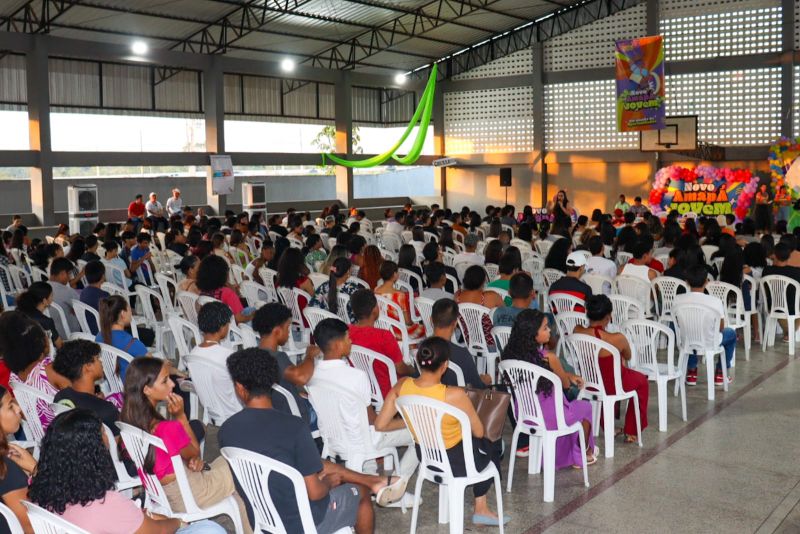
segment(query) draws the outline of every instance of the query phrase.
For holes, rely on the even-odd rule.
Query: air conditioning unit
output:
[[[248,182],[242,184],[242,206],[244,211],[251,215],[256,212],[266,212],[266,182]]]
[[[99,204],[97,190],[97,186],[93,184],[71,186],[68,187],[68,213],[70,218],[77,216],[92,216],[97,217],[99,213]]]
[[[96,215],[92,216],[80,215],[69,217],[69,230],[70,234],[79,234],[83,236],[87,236],[91,234],[99,221],[99,219]]]

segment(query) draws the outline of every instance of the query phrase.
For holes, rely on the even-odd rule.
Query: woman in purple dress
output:
[[[587,445],[587,465],[592,465],[597,461],[598,452],[591,429],[592,412],[590,402],[585,400],[568,400],[568,396],[574,398],[569,389],[583,388],[583,378],[573,373],[571,367],[545,348],[550,338],[550,330],[546,317],[541,311],[528,309],[521,312],[516,319],[508,342],[502,353],[501,360],[518,359],[542,367],[556,374],[561,380],[561,385],[565,392],[563,399],[564,422],[568,425],[578,422],[582,424]],[[579,437],[577,433],[558,438],[556,442],[556,469],[568,467],[583,468]],[[546,380],[539,380],[536,391],[539,399],[546,427],[550,429],[556,429],[556,409],[552,392],[553,384]]]

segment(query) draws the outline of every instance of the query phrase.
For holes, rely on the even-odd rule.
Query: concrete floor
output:
[[[512,493],[503,492],[504,511],[512,517],[505,533],[570,533],[591,531],[601,533],[717,532],[736,533],[800,533],[800,462],[796,462],[796,423],[800,418],[800,363],[788,354],[788,345],[779,343],[764,353],[754,346],[748,363],[740,343],[737,352],[736,379],[726,394],[718,387],[716,401],[707,401],[704,377],[696,387],[687,389],[688,422],[681,421],[679,397],[668,396],[668,432],[658,432],[657,392],[651,382],[649,413],[650,426],[643,434],[644,447],[615,441],[615,458],[607,459],[601,454],[597,464],[589,468],[590,489],[583,486],[581,471],[569,469],[556,472],[555,503],[542,502],[542,475],[527,475],[527,459],[517,459]],[[437,492],[432,484],[425,483],[417,533],[448,533],[448,525],[437,524]],[[376,532],[408,532],[411,514],[395,509],[376,508]],[[498,529],[471,525],[472,495],[467,490],[464,532],[492,532]],[[216,434],[211,428],[206,448],[210,460],[217,454]],[[507,457],[502,464],[503,477],[508,469]],[[506,425],[506,443],[510,443],[510,427]],[[494,508],[494,490],[490,491],[490,501]],[[602,433],[598,442],[602,448]]]

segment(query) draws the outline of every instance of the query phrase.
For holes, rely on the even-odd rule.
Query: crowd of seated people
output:
[[[184,510],[171,456],[180,456],[194,500],[203,508],[234,496],[246,532],[251,531],[255,514],[247,492],[222,456],[205,461],[202,446],[207,431],[190,408],[192,376],[182,357],[189,356],[223,364],[228,372],[213,376],[213,389],[223,407],[217,444],[249,450],[287,464],[302,474],[317,531],[330,532],[348,526],[365,533],[376,529],[373,504],[412,506],[406,487],[421,459],[414,432],[399,415],[397,399],[413,394],[446,402],[469,416],[472,436],[464,435],[454,422],[444,418],[441,431],[454,474],[464,472],[463,439],[472,439],[475,466],[500,465],[500,445],[485,438],[483,424],[461,387],[484,388],[504,381],[489,361],[521,360],[552,371],[562,382],[565,417],[584,426],[587,465],[598,461],[589,402],[579,396],[585,380],[564,351],[557,353],[556,300],[569,295],[586,321],[573,330],[613,346],[623,363],[616,369],[610,350],[600,350],[598,364],[608,394],[614,394],[616,372],[625,391],[634,391],[639,415],[629,408],[620,432],[623,442],[635,442],[648,421],[649,377],[632,367],[632,342],[615,322],[612,298],[618,291],[616,279],[636,279],[647,286],[667,276],[682,282],[672,306],[704,305],[724,318],[730,305],[707,293],[708,280],[721,281],[742,292],[743,308],[749,312],[770,303],[757,289],[761,278],[777,274],[800,283],[800,235],[779,224],[766,231],[750,219],[657,217],[638,201],[631,206],[622,199],[613,212],[578,216],[563,193],[554,198],[549,219],[536,218],[531,207],[487,207],[484,216],[468,208],[386,209],[383,221],[371,220],[364,211],[330,206],[316,218],[290,208],[284,217],[227,213],[219,219],[186,208],[175,191],[165,211],[156,198],[133,201],[125,224],[99,223],[90,236],[70,235],[63,226],[46,242],[28,239],[26,229],[16,219],[0,239],[0,282],[5,296],[0,323],[0,422],[6,436],[32,440],[20,427],[20,408],[12,395],[16,384],[29,386],[71,411],[61,415],[41,398],[34,406],[43,433],[39,465],[25,449],[0,437],[0,500],[15,513],[26,533],[32,532],[22,501],[29,500],[91,532],[219,532],[219,524],[207,520],[186,525],[172,519],[151,517],[114,489],[115,473],[106,460],[108,447],[122,447],[117,421],[161,438],[168,450],[151,453],[142,469],[157,476],[174,511]],[[400,462],[388,476],[379,476],[383,463],[371,461],[349,469],[321,457],[320,418],[306,390],[316,387],[343,387],[354,393],[341,408],[345,428],[356,428],[363,417],[374,427],[372,447],[401,448]],[[498,517],[486,500],[492,481],[473,485],[475,525],[497,525],[510,517]],[[180,355],[165,324],[172,313],[192,322],[200,336]],[[294,491],[286,484],[268,484],[285,525],[299,526]],[[576,437],[558,443],[556,467],[582,467],[582,454]],[[728,372],[735,356],[737,333],[720,324],[720,343]],[[551,387],[536,387],[547,426],[556,425]],[[347,357],[355,345],[384,357],[363,370]],[[80,474],[92,484],[53,488],[73,481],[54,472],[71,472],[91,457],[92,469]],[[689,386],[698,384],[697,356],[689,356],[683,379]],[[102,362],[104,345],[125,353],[110,367]],[[640,302],[642,317],[658,313],[658,299]],[[522,457],[530,454],[526,435],[510,453]],[[139,285],[161,296],[145,307]],[[311,308],[336,314],[311,323]],[[118,376],[123,391],[110,390],[109,372]],[[495,335],[496,327],[512,328],[506,342]],[[79,320],[77,301],[94,311]],[[254,300],[243,282],[256,283],[258,298]],[[106,443],[101,425],[110,428],[115,443]],[[762,335],[753,313],[752,341]],[[602,284],[593,285],[586,275],[602,275]],[[795,334],[781,321],[784,340]],[[138,474],[130,458],[123,459],[131,474]],[[434,303],[430,309],[416,305],[419,298]],[[723,386],[720,361],[714,383]],[[89,517],[109,521],[100,528]],[[478,309],[477,320],[462,311]],[[146,308],[154,308],[154,317],[143,317]]]

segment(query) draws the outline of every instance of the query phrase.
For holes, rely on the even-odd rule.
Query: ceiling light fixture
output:
[[[286,58],[281,61],[281,69],[285,72],[290,72],[294,71],[295,67],[295,63],[292,59],[288,58]]]
[[[145,42],[141,41],[135,41],[131,46],[132,52],[137,55],[143,55],[147,53],[149,48]]]

